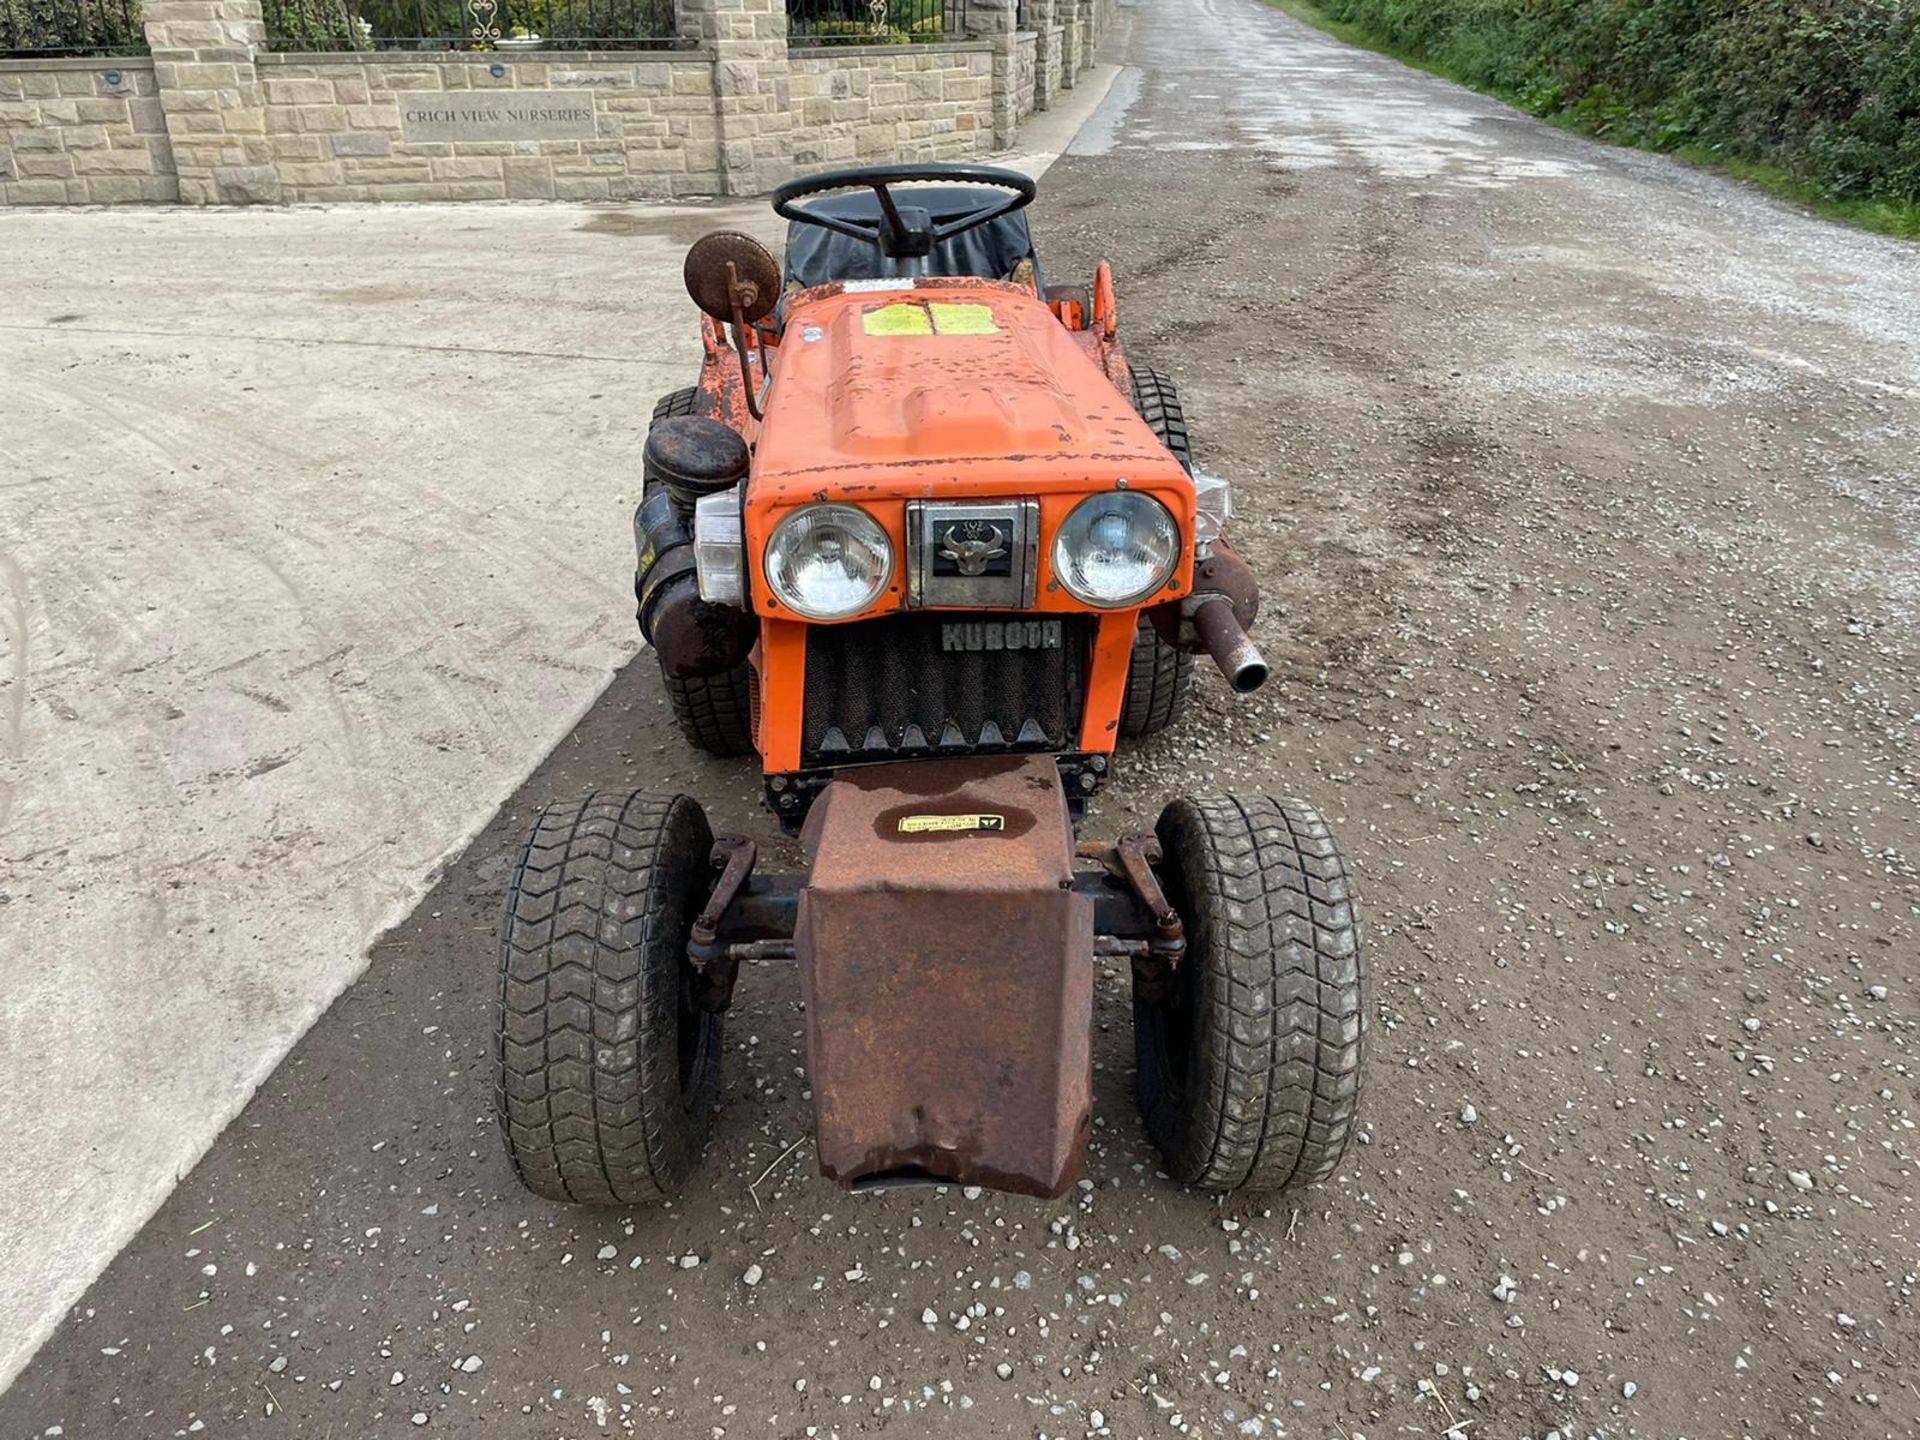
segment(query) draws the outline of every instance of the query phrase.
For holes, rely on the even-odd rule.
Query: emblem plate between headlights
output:
[[[1038,504],[1031,500],[974,503],[913,501],[907,508],[909,605],[919,607],[958,607],[1029,608],[1035,601],[1037,581]]]

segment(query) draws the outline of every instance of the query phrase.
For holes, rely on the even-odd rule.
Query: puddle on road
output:
[[[1570,154],[1542,155],[1542,148],[1570,151],[1572,144],[1490,100],[1329,41],[1277,15],[1227,15],[1205,8],[1194,20],[1186,66],[1161,69],[1155,79],[1154,103],[1142,112],[1143,72],[1130,66],[1119,74],[1109,94],[1065,153],[1075,156],[1105,156],[1117,150],[1187,151],[1248,150],[1274,157],[1286,170],[1362,166],[1390,179],[1421,180],[1464,189],[1501,188],[1518,182],[1576,176],[1598,168]],[[1196,108],[1216,120],[1214,124],[1193,125]],[[1257,42],[1245,33],[1249,21],[1263,33]]]
[[[1070,156],[1096,156],[1108,154],[1120,143],[1120,133],[1142,90],[1142,73],[1138,67],[1126,66],[1116,76],[1108,93],[1063,153]]]
[[[657,209],[634,208],[598,211],[574,229],[581,233],[661,239],[675,244],[688,245],[718,226],[717,215],[701,213],[664,213]]]

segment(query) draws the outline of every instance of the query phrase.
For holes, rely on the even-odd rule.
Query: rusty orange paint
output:
[[[755,450],[744,517],[752,603],[760,616],[758,746],[766,774],[788,773],[802,768],[807,633],[814,623],[849,623],[906,608],[906,576],[899,571],[875,605],[843,622],[802,622],[773,596],[762,561],[774,527],[793,508],[826,500],[859,505],[886,530],[899,566],[906,556],[906,505],[914,499],[1034,499],[1041,515],[1035,611],[1097,615],[1079,743],[1087,753],[1110,753],[1115,747],[1139,607],[1104,612],[1074,599],[1054,579],[1049,539],[1074,506],[1089,495],[1125,488],[1148,493],[1168,507],[1185,537],[1195,530],[1192,480],[1131,406],[1131,374],[1118,339],[1112,273],[1104,263],[1096,277],[1089,328],[1073,330],[1030,287],[968,277],[933,277],[886,289],[835,284],[790,294],[765,338],[773,377],[767,420],[754,422],[747,406],[747,384],[760,384],[759,351],[746,378],[723,325],[704,317],[700,410],[738,430]],[[870,333],[872,313],[899,305],[930,307],[924,334]],[[939,333],[932,306],[981,306],[992,322],[982,333]],[[1158,604],[1185,594],[1192,584],[1192,555],[1184,553],[1166,587],[1141,603]]]
[[[1074,1186],[1091,1131],[1094,906],[1075,886],[1074,844],[1060,777],[1049,756],[950,759],[873,766],[835,780],[812,809],[802,841],[814,859],[793,931],[806,1013],[807,1072],[815,1094],[816,1152],[822,1173],[845,1183],[904,1171],[1039,1196],[1057,1196]],[[997,815],[998,829],[902,834],[902,823],[929,812]]]
[[[1099,623],[1090,664],[1080,740],[1081,750],[1091,753],[1110,753],[1115,749],[1121,712],[1124,704],[1133,642],[1138,620],[1137,610],[1104,613]]]
[[[801,768],[805,683],[806,641],[808,623],[789,620],[763,620],[761,630],[761,717],[759,743],[765,774],[793,772]]]
[[[950,282],[922,281],[912,291],[816,291],[789,298],[785,338],[774,361],[775,406],[759,433],[746,506],[746,546],[755,568],[754,601],[763,617],[784,618],[761,564],[774,528],[791,509],[828,500],[858,504],[885,528],[899,557],[905,555],[905,505],[912,499],[1033,498],[1042,512],[1037,611],[1089,611],[1054,582],[1048,538],[1080,499],[1122,488],[1148,493],[1168,507],[1184,535],[1194,531],[1194,492],[1190,478],[1105,372],[1036,296],[1011,284],[973,281],[967,300],[989,312],[994,328],[985,334],[869,334],[869,316],[890,307],[941,297]],[[855,621],[905,607],[905,585],[895,584]],[[1182,558],[1161,600],[1186,591],[1191,581],[1191,556]]]
[[[1109,339],[1117,335],[1118,324],[1117,307],[1117,296],[1111,266],[1103,260],[1097,268],[1093,293],[1093,316],[1092,329]]]
[[[760,422],[754,419],[748,404],[749,382],[757,389],[764,381],[757,345],[750,349],[753,364],[750,381],[743,380],[739,358],[729,338],[727,327],[703,314],[701,322],[703,357],[699,390],[698,413],[720,420],[736,430],[752,446],[758,438]],[[769,359],[777,343],[773,336],[768,336]]]

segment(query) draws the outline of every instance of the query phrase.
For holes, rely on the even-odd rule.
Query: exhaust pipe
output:
[[[1213,596],[1202,600],[1192,612],[1191,620],[1208,652],[1233,690],[1240,694],[1248,694],[1260,688],[1269,678],[1269,666],[1236,616],[1233,606],[1223,597]]]

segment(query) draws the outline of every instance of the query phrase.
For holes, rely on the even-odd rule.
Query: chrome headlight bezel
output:
[[[843,620],[869,609],[885,595],[898,566],[891,537],[879,521],[859,506],[836,502],[824,502],[790,509],[775,525],[762,558],[762,568],[771,595],[794,614],[810,621]],[[870,579],[858,604],[828,605],[813,602],[783,579],[783,548],[806,543],[803,533],[808,527],[817,527],[823,522],[834,522],[878,555],[882,563]]]
[[[1050,549],[1053,576],[1077,601],[1095,608],[1114,610],[1139,605],[1163,589],[1178,569],[1182,551],[1182,536],[1178,519],[1165,503],[1145,491],[1117,490],[1094,494],[1079,502],[1055,531]],[[1165,559],[1156,565],[1149,581],[1120,594],[1098,594],[1083,583],[1076,583],[1076,565],[1090,546],[1092,526],[1102,518],[1115,512],[1131,512],[1158,532],[1165,545]]]

